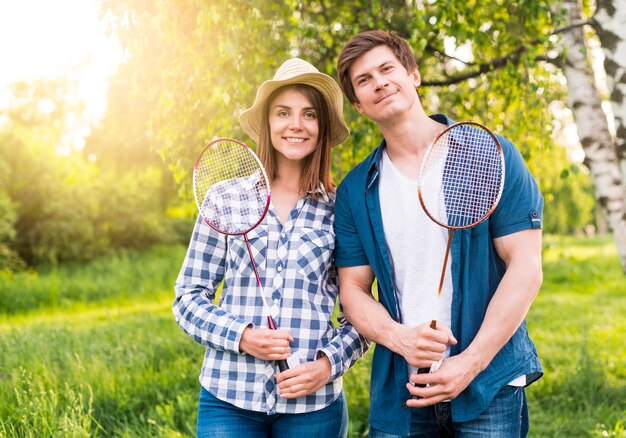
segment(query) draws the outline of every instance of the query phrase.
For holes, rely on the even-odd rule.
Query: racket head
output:
[[[257,226],[263,219],[269,208],[271,195],[269,179],[261,162],[252,149],[240,141],[229,138],[219,138],[209,143],[199,154],[194,165],[193,176],[193,188],[196,204],[201,215],[207,224],[220,233],[231,235],[240,235],[245,234]]]
[[[475,122],[460,122],[449,126],[441,132],[429,146],[421,163],[418,179],[418,191],[420,203],[428,217],[438,224],[451,230],[457,230],[473,227],[486,220],[498,205],[504,187],[505,175],[505,164],[502,148],[496,136],[483,125]]]

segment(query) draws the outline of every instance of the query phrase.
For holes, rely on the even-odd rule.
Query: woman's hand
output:
[[[319,359],[311,362],[307,362],[296,367],[287,370],[277,375],[278,388],[279,394],[282,398],[291,399],[303,396],[312,393],[316,391],[328,383],[331,375],[331,363],[326,355],[322,355]]]
[[[262,360],[272,361],[279,360],[286,360],[290,355],[290,348],[289,343],[293,341],[293,337],[290,335],[289,331],[284,329],[274,330],[266,328],[258,328],[248,327],[243,331],[239,346],[239,350]]]

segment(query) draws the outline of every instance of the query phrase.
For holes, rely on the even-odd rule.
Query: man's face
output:
[[[351,81],[358,101],[355,105],[356,109],[378,123],[384,123],[406,112],[419,101],[416,89],[420,82],[419,71],[408,72],[389,47],[383,45],[374,48],[357,59],[351,67],[349,72]]]

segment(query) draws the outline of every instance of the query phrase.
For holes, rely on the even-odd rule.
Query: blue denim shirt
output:
[[[498,136],[504,153],[506,177],[502,197],[496,209],[488,219],[475,227],[454,232],[451,248],[451,265],[453,285],[452,314],[452,331],[459,342],[451,348],[451,355],[456,355],[469,346],[479,329],[488,305],[507,268],[494,249],[493,239],[527,229],[542,227],[543,198],[520,153],[508,139]],[[394,274],[384,233],[379,198],[379,169],[382,152],[385,140],[347,175],[338,188],[335,212],[336,266],[341,267],[370,265],[378,283],[378,299],[396,321],[402,322],[394,281]],[[452,417],[454,422],[463,422],[476,418],[489,404],[498,390],[517,377],[526,375],[528,385],[543,375],[536,349],[528,335],[524,321],[485,370],[479,374],[469,386],[452,401]],[[410,428],[410,408],[403,408],[403,403],[411,397],[405,386],[407,382],[407,364],[404,358],[381,345],[377,345],[374,354],[370,390],[370,424],[377,429],[394,434],[407,435]],[[448,125],[453,123],[446,115],[438,114],[430,117],[439,122]]]

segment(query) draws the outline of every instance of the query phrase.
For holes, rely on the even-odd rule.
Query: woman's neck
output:
[[[297,165],[286,164],[281,165],[279,163],[277,175],[270,183],[272,203],[277,212],[282,223],[285,223],[288,218],[289,214],[299,199],[303,194],[301,191],[301,182],[302,168],[298,162]]]

